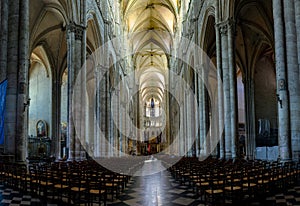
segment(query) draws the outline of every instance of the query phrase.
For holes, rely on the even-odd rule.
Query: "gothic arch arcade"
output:
[[[213,204],[223,200],[238,201],[238,205],[258,201],[266,203],[265,196],[298,189],[300,168],[300,0],[294,0],[17,0],[0,0],[0,185],[4,185],[3,191],[11,187],[23,194],[30,191],[49,204],[49,195],[62,204],[64,194],[70,203],[109,203],[130,198],[131,205],[152,203],[158,205],[173,198],[171,204]],[[173,185],[173,180],[184,183],[184,193]],[[132,176],[138,176],[130,180],[142,183],[137,191],[135,184],[126,184]],[[9,197],[0,191],[0,202]],[[143,203],[135,198],[144,195]],[[132,197],[125,192],[138,192]],[[81,183],[85,187],[76,190]],[[221,179],[222,184],[214,184]],[[285,202],[292,201],[286,197]]]
[[[7,80],[6,99],[3,129],[5,140],[1,148],[4,154],[17,161],[24,161],[31,156],[51,156],[57,159],[78,160],[106,157],[121,157],[135,155],[160,154],[201,158],[202,154],[223,159],[269,159],[261,153],[262,149],[273,151],[273,160],[278,159],[283,161],[298,160],[300,144],[299,85],[299,5],[297,1],[266,0],[239,0],[233,1],[129,0],[116,1],[80,0],[71,1],[59,0],[31,0],[14,1],[2,0],[1,7],[1,80]],[[35,148],[32,152],[32,142],[46,141],[47,147],[40,155]],[[38,137],[37,125],[40,120],[46,124],[45,138]],[[82,87],[78,90],[76,82],[80,82]],[[79,99],[82,107],[76,107]],[[19,29],[15,30],[13,25],[17,25]]]

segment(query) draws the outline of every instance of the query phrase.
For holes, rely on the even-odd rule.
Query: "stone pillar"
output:
[[[87,74],[88,76],[86,65],[86,61],[87,57],[86,53],[87,47],[87,34],[86,36],[87,30],[87,2],[86,0],[82,0],[81,3],[81,9],[82,7],[81,16],[82,14],[79,30],[80,35],[79,36],[81,35],[81,68],[83,73],[83,77],[82,84],[83,82],[82,93],[83,101],[82,103],[85,107],[83,116],[82,116],[85,120],[85,124],[83,130],[83,134],[85,136],[80,139],[85,140],[80,142],[80,154],[81,160],[85,160],[86,158],[86,152],[90,149],[85,147],[90,146],[85,143],[90,141],[89,140],[90,135],[88,131],[89,131],[89,126],[88,124],[90,120],[89,119],[89,108],[87,88]],[[94,134],[92,128],[92,134]],[[94,135],[91,137],[95,138]],[[94,115],[94,111],[92,114]]]
[[[197,101],[196,110],[197,108],[198,114],[196,120],[196,138],[195,142],[196,148],[196,156],[199,157],[200,157],[200,148],[201,144],[200,137],[200,119],[199,102],[200,98],[199,91],[200,86],[199,83],[200,85],[199,74],[199,70],[198,72],[199,67],[197,65],[196,67],[196,88],[195,86],[196,90],[194,91],[196,91]]]
[[[287,79],[285,59],[285,44],[284,27],[284,23],[282,9],[282,0],[273,0],[274,27],[275,39],[275,51],[276,69],[277,89],[278,97],[280,101],[278,105],[278,123],[279,127],[278,129],[279,155],[282,161],[290,160],[291,156],[290,146],[289,131],[289,103],[287,87],[286,82]]]
[[[181,139],[183,146],[183,155],[187,155],[186,144],[187,146],[187,137],[186,139],[187,134],[186,117],[187,113],[186,108],[187,107],[186,100],[186,94],[185,87],[181,88],[183,89],[182,93],[183,97],[182,95],[183,102],[182,105],[184,105],[182,112],[183,116],[183,122],[182,120],[183,127],[183,131]]]
[[[217,66],[218,86],[218,120],[219,118],[218,126],[217,130],[218,128],[217,134],[219,139],[220,139],[219,143],[220,149],[219,154],[220,152],[220,158],[223,159],[225,158],[225,152],[224,135],[223,130],[224,132],[224,106],[223,87],[222,77],[223,75],[222,70],[222,66],[221,47],[221,42],[220,29],[219,25],[216,25],[216,46]]]
[[[225,138],[224,136],[225,142],[225,158],[228,159],[232,158],[232,145],[231,124],[231,115],[230,94],[230,78],[229,74],[228,55],[228,27],[227,22],[223,22],[220,26],[221,38],[221,46],[222,50],[221,53],[222,63],[223,81],[223,85],[224,105],[224,122]]]
[[[0,21],[1,25],[0,36],[0,50],[1,48],[0,57],[0,67],[1,65],[0,72],[0,82],[2,82],[7,76],[7,53],[8,29],[8,0],[2,0],[1,3],[1,16]]]
[[[27,104],[28,98],[28,81],[29,59],[29,0],[21,0],[20,3],[20,22],[19,29],[20,27],[19,40],[19,49],[18,56],[19,54],[18,71],[18,96],[17,117],[16,140],[16,161],[20,161],[24,162],[27,154],[27,124],[26,126],[27,118],[27,113],[24,111],[28,108],[27,105],[25,110],[24,107],[25,107],[24,103]]]
[[[297,40],[298,60],[298,66],[300,71],[300,1],[298,0],[294,0],[295,2],[295,14],[296,26]]]
[[[186,123],[185,122],[185,107],[181,106],[184,105],[185,97],[184,86],[182,82],[180,82],[180,94],[179,96],[181,101],[179,106],[180,110],[180,134],[179,139],[180,151],[180,155],[183,156],[185,155],[185,130],[186,132],[185,127]]]
[[[109,121],[108,114],[107,110],[109,106],[108,98],[109,98],[107,89],[108,87],[108,77],[107,73],[104,72],[108,70],[106,70],[100,75],[104,78],[102,78],[99,83],[100,84],[98,94],[100,97],[99,105],[100,109],[99,122],[100,120],[100,145],[97,145],[100,147],[100,151],[101,157],[106,157],[108,156],[108,152],[109,132]]]
[[[28,77],[29,55],[29,0],[23,0],[21,1],[9,1],[8,8],[9,13],[8,24],[7,63],[7,74],[8,82],[6,102],[5,132],[5,142],[6,152],[15,156],[15,161],[25,161],[26,153],[26,148],[27,132],[25,127],[27,115],[26,110],[27,108],[24,103],[27,103],[28,95]],[[5,43],[5,38],[1,38]],[[5,58],[4,54],[1,58]]]
[[[101,103],[100,94],[100,72],[100,68],[96,67],[96,89],[95,94],[96,100],[95,104],[96,110],[96,114],[94,119],[95,131],[95,137],[93,143],[94,147],[93,148],[94,153],[93,153],[96,158],[100,157],[100,153],[101,149],[100,150],[102,134],[101,129],[101,111],[100,107]]]
[[[80,81],[81,86],[78,91],[73,91],[75,95],[74,94],[74,98],[78,99],[76,101],[81,100],[79,101],[81,106],[79,115],[80,119],[80,127],[76,128],[75,141],[75,159],[78,160],[82,160],[83,155],[84,151],[82,147],[81,141],[85,141],[85,135],[86,109],[86,95],[85,91],[86,81],[86,74],[84,68],[82,68],[83,63],[82,60],[82,52],[84,47],[85,49],[85,45],[83,45],[83,39],[84,27],[80,25],[74,25],[75,27],[75,60],[74,68],[75,72],[75,76],[74,77],[76,81]],[[81,73],[80,80],[76,78],[79,78],[78,73]]]
[[[54,75],[56,76],[53,75],[52,82],[52,105],[51,109],[52,113],[52,133],[51,150],[50,154],[54,156],[57,159],[61,158],[61,153],[60,155],[61,147],[61,134],[60,129],[61,131],[60,118],[60,103],[61,97],[60,99],[61,93],[61,85],[59,81],[58,80],[58,74]]]
[[[75,160],[75,130],[73,121],[72,106],[73,108],[72,102],[72,98],[73,86],[75,83],[75,73],[74,69],[75,57],[74,52],[75,54],[75,46],[74,41],[75,43],[75,37],[74,30],[72,26],[73,25],[68,25],[67,30],[67,58],[68,78],[68,118],[67,139],[67,146],[69,151],[69,155],[68,156],[69,160]]]
[[[236,73],[235,52],[235,23],[231,18],[228,22],[228,56],[229,76],[230,96],[230,110],[231,130],[231,145],[232,159],[236,158],[236,151],[237,131],[237,86],[236,82],[237,80]]]
[[[106,82],[107,80],[105,75],[105,71],[101,71],[100,76],[103,78],[99,79],[99,85],[97,93],[98,93],[99,99],[98,103],[99,105],[99,117],[98,115],[100,131],[99,138],[100,138],[98,146],[99,148],[99,155],[100,157],[104,157],[106,156],[106,152],[107,138],[108,132],[106,128],[107,121],[106,110],[106,103],[107,105],[106,99],[107,101],[106,94]]]
[[[119,140],[118,147],[119,153],[118,153],[122,158],[123,154],[122,152],[124,151],[123,148],[123,133],[122,135],[123,127],[123,123],[122,119],[123,114],[122,114],[121,110],[123,106],[122,105],[122,95],[120,90],[119,92],[118,100],[119,106],[118,104],[119,112],[118,110],[119,117],[118,122],[119,120],[118,129],[120,131],[116,132],[120,135],[118,135]],[[119,88],[123,87],[121,86],[122,78],[120,78],[119,83],[120,81],[119,85],[120,84]]]
[[[87,64],[84,69],[86,72],[86,91],[87,95],[85,107],[86,107],[86,124],[85,122],[86,127],[85,131],[86,135],[85,138],[86,140],[85,149],[91,157],[95,154],[95,148],[96,142],[95,144],[96,139],[98,123],[97,121],[98,119],[98,113],[96,105],[97,105],[97,96],[96,92],[98,88],[97,86],[98,84],[97,74],[98,72],[97,68],[95,68],[93,63],[91,59],[93,57],[89,57],[91,58],[87,59],[86,64]]]
[[[190,145],[191,135],[191,104],[189,96],[189,91],[190,90],[186,89],[185,97],[186,111],[185,110],[186,114],[185,116],[186,118],[185,124],[186,126],[186,131],[185,135],[186,141],[186,146],[187,156],[191,157],[191,149]]]
[[[246,121],[245,119],[246,125],[245,124],[246,131],[244,132],[246,132],[245,136],[246,136],[245,142],[246,156],[248,160],[253,160],[255,156],[255,141],[256,137],[255,116],[255,112],[254,91],[254,84],[253,80],[250,75],[246,75],[244,79],[244,88],[245,94],[244,92],[245,102],[245,115]]]
[[[192,78],[193,84],[193,94],[189,94],[191,95],[192,109],[191,107],[192,116],[191,114],[192,120],[192,139],[191,145],[193,149],[192,155],[195,157],[197,156],[197,147],[196,149],[197,141],[197,128],[198,130],[197,121],[197,116],[198,112],[197,105],[197,97],[195,91],[196,93],[197,84],[196,80],[197,76],[196,74],[198,74],[194,71],[194,67],[193,70],[193,80]]]
[[[284,9],[285,27],[285,31],[286,39],[285,37],[286,47],[286,53],[287,57],[286,61],[287,71],[289,99],[290,125],[291,136],[292,154],[293,159],[298,160],[300,153],[300,96],[300,92],[299,71],[297,49],[297,37],[295,19],[295,8],[294,1],[283,1]]]
[[[67,34],[68,54],[67,58],[68,68],[68,135],[69,139],[68,143],[69,151],[69,160],[79,160],[82,150],[80,140],[81,136],[85,134],[84,130],[85,114],[85,108],[74,108],[72,104],[73,98],[73,94],[76,99],[77,104],[81,103],[83,107],[85,106],[85,95],[84,88],[74,88],[76,79],[77,78],[82,66],[82,47],[85,45],[82,45],[83,32],[85,28],[81,25],[77,25],[73,22],[67,26]],[[81,79],[76,81],[81,81],[81,87],[85,86],[85,71],[82,71],[81,75]],[[77,121],[80,121],[80,123],[76,122],[77,127],[75,131],[74,118],[77,118]],[[74,109],[77,109],[76,114],[79,115],[75,117],[73,113]],[[81,98],[83,94],[84,98]]]
[[[198,87],[199,93],[199,120],[200,140],[200,148],[201,158],[206,157],[210,151],[209,149],[210,147],[210,140],[211,139],[207,138],[206,115],[207,117],[206,104],[205,86],[205,82],[206,74],[205,69],[202,64],[202,66],[200,68],[199,74],[200,74]]]
[[[15,146],[16,130],[17,122],[16,118],[17,114],[17,106],[18,86],[18,82],[17,78],[18,74],[18,31],[17,29],[19,24],[19,1],[10,1],[8,6],[9,10],[8,25],[8,33],[7,56],[7,76],[8,80],[6,102],[6,107],[5,126],[4,130],[5,134],[5,140],[6,152],[13,155],[15,154]]]

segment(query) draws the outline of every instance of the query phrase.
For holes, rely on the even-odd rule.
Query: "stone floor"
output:
[[[200,205],[204,205],[199,196],[195,195],[192,189],[187,185],[181,185],[173,179],[171,175],[167,170],[166,171],[149,176],[139,177],[133,177],[130,181],[125,190],[118,198],[117,200],[109,201],[107,205],[114,206],[158,206],[162,205],[167,206],[177,206],[188,205],[193,206]],[[47,200],[22,194],[19,192],[3,186],[0,186],[0,206],[13,205],[19,206],[20,205],[32,205],[36,206],[43,205],[65,205],[65,202],[57,202],[57,200],[52,200],[52,197]],[[245,205],[300,205],[300,185],[295,187],[284,192],[284,193],[269,197],[263,198],[263,200],[242,203]],[[228,201],[227,205],[231,205]]]

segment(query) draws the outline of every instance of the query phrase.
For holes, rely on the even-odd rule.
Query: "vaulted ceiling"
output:
[[[157,98],[158,100],[162,101],[167,81],[168,67],[168,55],[171,51],[174,39],[174,34],[176,30],[178,21],[178,14],[179,0],[123,0],[122,2],[124,25],[126,32],[128,32],[129,40],[130,44],[136,71],[136,77],[138,78],[143,100],[146,101],[153,97]]]

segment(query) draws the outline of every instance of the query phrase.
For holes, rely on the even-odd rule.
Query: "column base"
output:
[[[225,159],[230,160],[228,159],[232,159],[232,153],[231,152],[227,152],[226,154],[225,152]]]

